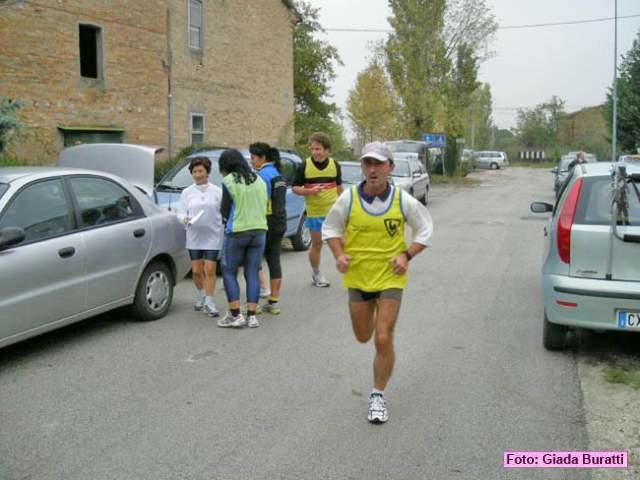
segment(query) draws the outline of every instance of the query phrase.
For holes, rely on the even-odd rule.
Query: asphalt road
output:
[[[410,279],[396,332],[397,367],[387,390],[391,420],[383,427],[366,422],[367,397],[371,384],[372,345],[359,345],[353,337],[346,312],[346,296],[327,249],[324,253],[322,268],[333,284],[329,289],[312,288],[305,254],[288,251],[283,256],[285,280],[281,317],[262,316],[260,329],[237,331],[217,328],[208,317],[191,311],[191,283],[181,282],[169,317],[153,323],[135,323],[121,313],[106,315],[0,350],[0,480],[269,479],[588,479],[590,474],[582,470],[505,470],[502,466],[503,450],[587,450],[587,437],[574,355],[546,353],[541,344],[542,308],[539,280],[543,221],[527,212],[530,200],[552,200],[551,177],[547,170],[515,169],[474,173],[482,182],[481,186],[433,189],[430,208],[435,224],[434,246],[411,262]]]

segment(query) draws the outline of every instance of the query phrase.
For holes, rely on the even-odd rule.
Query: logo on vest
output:
[[[401,224],[401,220],[399,219],[385,219],[384,221],[385,227],[387,232],[390,237],[394,237],[398,232],[399,228]]]

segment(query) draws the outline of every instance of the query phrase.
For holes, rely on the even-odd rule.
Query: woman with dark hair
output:
[[[177,210],[178,219],[187,227],[186,247],[189,251],[191,261],[193,281],[196,289],[196,301],[193,308],[197,311],[203,311],[212,317],[220,316],[213,300],[216,276],[216,263],[223,239],[222,224],[220,209],[222,198],[222,190],[217,186],[210,183],[208,179],[211,171],[211,161],[206,157],[194,157],[188,166],[195,182],[181,192]]]
[[[286,182],[281,173],[281,163],[279,151],[265,143],[252,143],[249,148],[252,165],[267,186],[267,195],[268,199],[267,210],[267,222],[268,228],[266,236],[264,254],[269,268],[270,288],[267,303],[263,305],[262,311],[276,315],[280,314],[279,297],[282,280],[282,272],[280,260],[281,244],[286,228],[286,211],[285,207],[286,187]]]
[[[259,285],[258,272],[263,254],[267,227],[266,215],[267,207],[267,193],[265,183],[254,173],[241,153],[237,149],[223,151],[219,161],[219,170],[223,177],[221,212],[223,218],[225,235],[221,259],[223,278],[228,304],[228,311],[224,317],[218,320],[218,327],[233,327],[240,328],[247,325],[252,328],[258,327],[259,323],[256,317],[256,310],[259,297]],[[239,266],[243,266],[247,289],[247,319],[240,312],[240,289],[237,276]]]

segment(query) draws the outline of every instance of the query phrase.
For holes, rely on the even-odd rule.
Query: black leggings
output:
[[[273,232],[272,230],[268,230],[266,236],[264,254],[269,270],[270,279],[282,279],[282,272],[280,259],[281,251],[281,243],[285,232]]]

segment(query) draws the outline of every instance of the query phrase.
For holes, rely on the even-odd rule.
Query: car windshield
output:
[[[406,161],[397,161],[396,160],[394,169],[391,175],[391,176],[396,177],[408,177],[410,176],[410,172],[409,163]]]
[[[7,190],[8,190],[9,186],[9,185],[4,183],[0,183],[0,198],[2,198],[2,197]]]
[[[575,158],[565,158],[563,157],[560,162],[559,166],[559,170],[561,171],[565,171],[568,170],[568,167],[571,162],[575,160]]]
[[[171,189],[182,190],[189,186],[193,183],[193,178],[189,169],[189,164],[188,162],[181,168],[176,170],[167,176],[158,186],[160,189],[164,188]],[[209,177],[209,182],[220,187],[222,183],[222,177],[219,172],[217,158],[211,158],[211,171]]]
[[[340,166],[341,168],[342,180],[347,183],[353,183],[351,184],[359,183],[363,179],[362,172],[360,165],[351,165],[341,164]]]
[[[420,154],[424,147],[422,144],[413,142],[389,142],[385,144],[388,146],[392,153],[401,152],[416,153]]]

